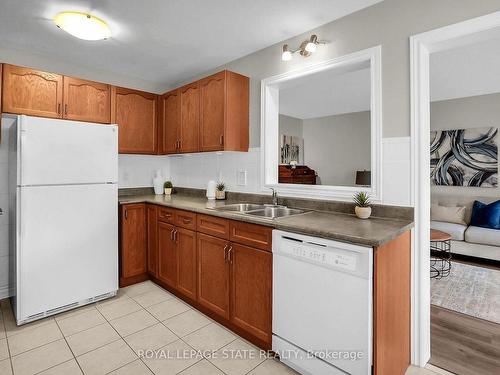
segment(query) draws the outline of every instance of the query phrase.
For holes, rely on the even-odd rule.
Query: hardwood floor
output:
[[[462,314],[436,306],[431,306],[431,364],[460,375],[487,375],[500,374],[500,325],[495,323]]]

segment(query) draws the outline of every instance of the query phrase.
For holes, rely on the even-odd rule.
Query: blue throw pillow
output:
[[[489,204],[486,204],[478,201],[474,201],[472,212],[471,221],[470,225],[492,229],[500,229],[500,200]]]

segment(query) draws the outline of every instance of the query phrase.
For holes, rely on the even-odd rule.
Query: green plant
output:
[[[359,192],[355,194],[353,198],[355,204],[360,207],[369,207],[371,204],[369,195],[365,192]]]
[[[164,188],[173,188],[173,185],[171,181],[166,181],[164,184]]]
[[[216,186],[216,189],[219,191],[224,191],[225,189],[225,183],[223,182],[218,182]]]

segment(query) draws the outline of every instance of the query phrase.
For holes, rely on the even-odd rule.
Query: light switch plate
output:
[[[245,170],[238,170],[237,173],[237,185],[240,186],[246,186],[247,184],[247,171]]]

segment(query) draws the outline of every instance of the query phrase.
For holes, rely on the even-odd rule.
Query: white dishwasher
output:
[[[282,361],[302,374],[315,375],[349,374],[356,375],[371,375],[372,355],[372,278],[373,252],[372,248],[275,230],[273,234],[273,332],[272,347]]]

